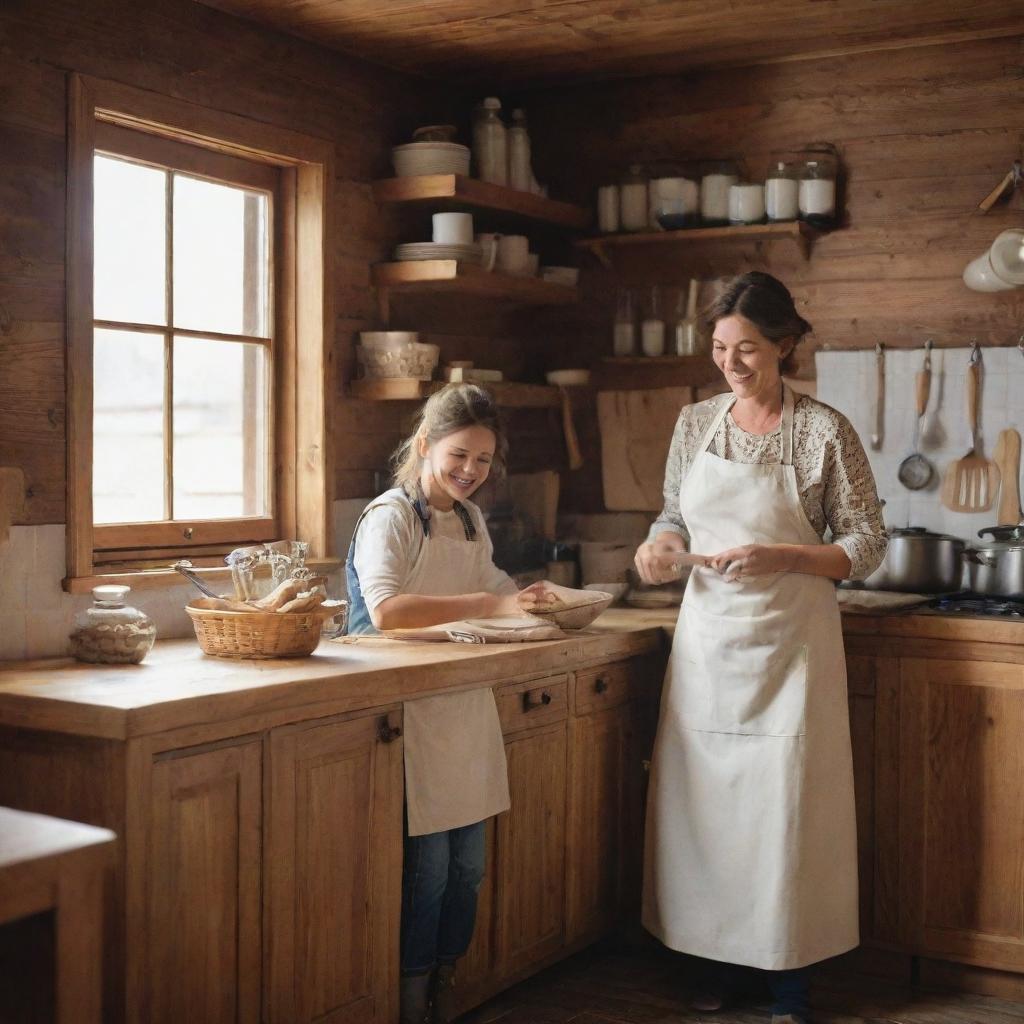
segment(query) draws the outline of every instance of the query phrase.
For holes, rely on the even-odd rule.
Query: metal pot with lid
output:
[[[961,590],[963,572],[962,557],[966,544],[961,539],[948,535],[933,533],[919,526],[889,530],[889,544],[883,563],[863,584],[864,588],[924,594],[952,593]]]
[[[971,591],[981,595],[1019,600],[1024,600],[1024,522],[1013,526],[999,526],[982,529],[978,533],[979,538],[990,534],[992,541],[966,550],[963,555],[967,576],[967,585]]]

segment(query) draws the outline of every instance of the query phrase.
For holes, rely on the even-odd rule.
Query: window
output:
[[[94,584],[96,572],[108,575],[188,556],[197,564],[222,564],[223,553],[241,543],[301,536],[321,558],[326,554],[325,350],[331,320],[325,297],[325,216],[330,144],[121,86],[74,77],[69,132],[68,405],[69,583]]]

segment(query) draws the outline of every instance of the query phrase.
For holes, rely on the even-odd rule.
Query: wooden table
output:
[[[0,807],[0,1019],[7,1021],[57,1021],[61,1024],[101,1022],[102,907],[105,870],[113,859],[115,834],[109,830],[37,814]],[[39,950],[52,948],[52,960],[40,964]],[[38,917],[52,911],[52,922]]]

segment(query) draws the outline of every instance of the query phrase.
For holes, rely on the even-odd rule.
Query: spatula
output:
[[[951,511],[969,513],[988,511],[992,506],[999,486],[999,471],[993,463],[982,455],[978,437],[978,420],[980,389],[980,357],[976,342],[972,348],[966,379],[967,406],[972,438],[972,446],[962,458],[951,463],[945,474],[940,496],[943,504]]]
[[[1017,430],[1010,428],[1001,431],[993,451],[993,458],[1000,471],[1001,479],[1000,499],[998,505],[997,524],[1001,526],[1017,525],[1023,519],[1020,504],[1019,481],[1021,449],[1021,437]]]

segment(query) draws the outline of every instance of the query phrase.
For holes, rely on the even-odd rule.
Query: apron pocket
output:
[[[712,615],[684,602],[672,656],[670,706],[685,727],[691,730],[769,736],[801,736],[805,732],[807,685],[807,648],[790,613],[771,613],[757,617]]]

